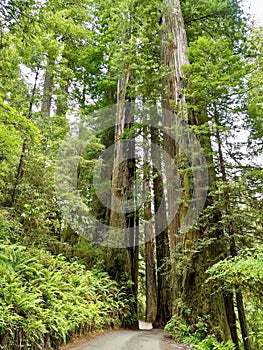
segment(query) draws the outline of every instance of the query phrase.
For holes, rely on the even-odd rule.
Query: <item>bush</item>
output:
[[[110,280],[107,274],[99,271],[86,270],[84,266],[77,262],[69,262],[61,255],[55,257],[43,250],[28,248],[15,244],[0,244],[0,343],[2,349],[57,349],[59,345],[66,342],[74,336],[120,324],[122,319],[129,311],[126,299],[122,299],[116,283]]]
[[[178,342],[186,343],[190,344],[194,348],[200,350],[234,350],[234,346],[232,342],[220,343],[217,340],[215,336],[208,334],[208,327],[204,319],[200,317],[195,325],[189,326],[184,322],[174,316],[170,320],[165,327],[165,330],[170,334],[171,338]]]

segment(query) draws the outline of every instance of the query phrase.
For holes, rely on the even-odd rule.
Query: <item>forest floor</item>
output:
[[[178,344],[172,341],[166,334],[163,330],[156,329],[148,330],[124,330],[120,329],[102,334],[94,337],[95,338],[84,338],[77,341],[62,348],[62,350],[138,350],[136,349],[145,350],[192,350],[189,346],[185,344]]]

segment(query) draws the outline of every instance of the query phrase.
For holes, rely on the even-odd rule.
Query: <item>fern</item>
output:
[[[120,325],[120,318],[128,312],[127,301],[115,282],[111,281],[106,273],[95,271],[86,270],[84,266],[77,262],[69,262],[61,255],[55,257],[46,251],[35,249],[29,249],[16,244],[0,244],[0,346],[2,341],[8,344],[8,350],[18,349],[18,342],[21,349],[41,349],[43,344],[48,342],[50,349],[57,349],[60,344],[66,343],[68,338],[85,332],[104,328],[113,322]]]

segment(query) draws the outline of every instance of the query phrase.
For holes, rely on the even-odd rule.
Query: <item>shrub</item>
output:
[[[173,316],[170,320],[165,327],[165,330],[170,334],[171,338],[179,342],[186,343],[190,344],[193,348],[200,350],[234,350],[233,342],[219,343],[215,336],[208,334],[208,326],[203,318],[199,317],[198,321],[194,325],[190,326],[180,319]]]
[[[55,257],[43,250],[28,248],[15,244],[0,244],[0,343],[3,349],[57,349],[59,345],[68,341],[72,337],[122,323],[121,320],[129,311],[127,300],[121,297],[117,284],[109,278],[107,274],[99,271],[86,270],[84,265],[77,262],[69,262],[61,255]]]

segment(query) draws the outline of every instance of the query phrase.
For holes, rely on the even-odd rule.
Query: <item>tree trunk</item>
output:
[[[56,103],[56,114],[59,115],[65,116],[67,111],[67,106],[69,94],[69,79],[68,77],[60,83],[60,87],[59,92],[60,90],[60,94],[57,98]],[[65,63],[66,68],[68,68],[70,67],[70,63],[68,62]]]
[[[213,208],[208,221],[205,215],[199,219],[200,224],[198,229],[192,230],[186,233],[184,243],[184,247],[189,252],[183,252],[181,257],[187,261],[187,267],[183,269],[182,279],[180,284],[181,286],[181,297],[182,305],[186,305],[186,310],[179,305],[177,309],[177,314],[182,315],[185,320],[190,324],[196,323],[199,317],[204,318],[208,324],[210,329],[213,329],[218,339],[222,341],[231,339],[231,332],[229,319],[233,319],[231,302],[231,298],[226,299],[222,293],[215,293],[213,283],[207,283],[208,276],[206,270],[221,259],[226,255],[227,247],[223,239],[224,232],[217,227],[221,217],[220,210],[213,204],[214,198],[209,193],[213,193],[216,189],[216,175],[213,161],[211,139],[210,131],[207,129],[207,133],[199,135],[199,141],[206,154],[206,160],[208,165],[209,185],[209,190],[206,201],[205,208]],[[188,114],[188,124],[202,127],[208,124],[208,117],[206,109],[197,111],[196,108],[191,108]],[[197,101],[191,99],[191,103],[194,107]],[[191,314],[184,312],[191,310]],[[211,241],[209,244],[205,243]]]
[[[130,77],[130,72],[128,71],[125,77],[120,79],[118,83],[118,93],[116,122],[115,139],[114,161],[112,177],[112,191],[111,210],[110,225],[113,227],[126,228],[126,222],[125,207],[121,208],[123,212],[117,209],[119,204],[118,199],[124,202],[126,202],[128,198],[129,180],[129,169],[127,160],[122,160],[123,156],[123,151],[121,143],[121,137],[126,129],[130,124],[130,120],[129,109],[127,108],[126,99],[127,98],[126,93]],[[126,245],[128,237],[123,237],[124,241],[120,243]]]
[[[249,333],[248,329],[246,316],[243,299],[242,293],[239,291],[237,291],[236,294],[237,307],[240,325],[242,336],[244,347],[245,350],[252,350],[252,347],[251,342],[249,337]]]
[[[131,279],[133,283],[132,288],[133,296],[135,301],[134,306],[135,314],[137,315],[138,286],[139,255],[139,218],[136,206],[137,191],[136,186],[132,187],[131,184],[136,183],[135,174],[136,176],[135,143],[131,146],[130,144],[128,151],[129,155],[129,159],[127,160],[128,172],[128,180],[129,184],[128,187],[127,200],[133,201],[133,211],[129,213],[126,213],[126,224],[129,231],[129,235],[130,243],[128,249],[130,264],[130,269]],[[130,122],[127,128],[131,127],[134,120],[132,113],[128,112],[130,114],[129,119]],[[138,326],[136,321],[134,326]],[[128,108],[130,109],[130,105]]]
[[[49,59],[46,68],[44,80],[43,93],[41,109],[41,112],[47,116],[50,116],[51,114],[52,93],[53,85],[53,75],[50,70],[51,70],[52,67],[54,62],[51,62]]]
[[[164,149],[170,157],[164,157],[165,163],[167,183],[167,194],[169,226],[169,230],[170,246],[172,258],[172,269],[173,273],[171,277],[171,296],[174,300],[178,295],[179,286],[176,280],[176,262],[173,258],[178,242],[178,233],[180,229],[180,210],[177,210],[176,202],[178,194],[173,186],[176,175],[171,168],[171,158],[175,160],[175,156],[180,152],[178,145],[175,142],[165,131],[167,129],[173,132],[175,121],[169,112],[175,113],[180,118],[187,121],[187,113],[185,107],[185,98],[182,92],[183,82],[183,70],[182,68],[184,64],[189,64],[186,54],[187,50],[187,41],[183,18],[181,12],[180,1],[176,0],[166,0],[164,10],[162,17],[162,24],[164,28],[161,34],[161,61],[167,69],[167,74],[163,81],[162,101],[163,113],[164,139]]]
[[[114,161],[112,176],[112,189],[111,202],[110,225],[112,228],[111,232],[114,237],[114,228],[121,228],[125,232],[122,237],[116,237],[116,243],[128,247],[123,249],[115,248],[108,248],[108,260],[111,266],[111,272],[117,272],[113,278],[119,281],[123,280],[127,283],[127,279],[133,282],[130,292],[136,302],[131,305],[133,317],[129,326],[134,327],[138,327],[136,318],[137,310],[138,274],[138,239],[136,210],[132,211],[126,212],[125,203],[132,198],[131,195],[132,190],[130,186],[131,180],[135,173],[135,148],[131,148],[124,150],[123,147],[129,147],[129,145],[121,145],[121,138],[125,130],[131,127],[132,121],[132,115],[130,112],[130,105],[127,101],[127,89],[130,77],[130,71],[128,70],[124,77],[120,78],[118,84],[118,94],[116,118]],[[129,154],[128,159],[123,158],[124,153]],[[120,204],[122,205],[121,212],[118,208]],[[120,201],[124,202],[123,206]]]
[[[158,220],[155,220],[156,246],[157,270],[157,312],[154,324],[155,328],[164,327],[164,326],[172,316],[172,304],[171,293],[170,268],[169,264],[170,258],[169,239],[168,235],[166,211],[166,202],[165,198],[162,178],[161,174],[156,170],[162,168],[161,160],[161,156],[157,149],[152,149],[152,160],[156,167],[153,171],[154,208],[156,214],[158,210]],[[155,129],[151,129],[151,140],[152,144],[160,145],[159,131]]]
[[[178,307],[176,312],[191,323],[197,322],[199,316],[204,317],[211,314],[211,325],[220,325],[224,332],[226,338],[229,338],[229,329],[227,321],[224,300],[222,295],[212,295],[212,286],[204,283],[207,277],[205,272],[207,268],[213,264],[224,251],[224,247],[220,243],[216,242],[198,253],[191,253],[200,238],[205,239],[210,238],[210,227],[200,230],[196,229],[190,230],[183,234],[178,235],[187,210],[187,204],[191,198],[191,180],[185,171],[185,175],[181,177],[181,186],[183,190],[183,194],[182,203],[177,214],[173,212],[176,195],[173,190],[168,188],[168,206],[169,218],[173,218],[169,227],[172,262],[173,277],[172,290],[173,299],[179,297],[185,306],[184,308]],[[188,123],[188,115],[185,104],[186,102],[182,89],[186,87],[183,71],[183,65],[189,64],[186,54],[187,50],[187,41],[185,29],[179,0],[167,0],[162,19],[164,29],[162,35],[161,57],[164,64],[168,69],[168,73],[163,83],[162,106],[167,110],[176,114],[176,116]],[[184,152],[180,148],[168,135],[164,135],[164,148],[170,157],[180,156]],[[176,251],[176,256],[181,256],[181,258],[188,261],[188,266],[185,268],[183,273],[177,271],[177,261],[173,258]],[[171,114],[164,112],[163,122],[164,126],[164,131],[167,128],[172,130],[175,126],[169,117]],[[171,160],[165,161],[168,186],[172,181],[175,175],[169,168]],[[190,165],[187,160],[183,165],[181,161],[181,170],[187,170]],[[210,185],[214,182],[213,174],[210,174]],[[188,310],[191,309],[191,315],[189,318]]]
[[[224,298],[226,313],[227,319],[229,326],[232,340],[235,345],[235,350],[239,350],[239,346],[237,329],[236,324],[236,316],[235,312],[234,307],[233,293],[228,292],[230,293],[224,293]]]
[[[156,306],[157,296],[156,275],[155,256],[154,251],[155,247],[154,242],[154,235],[152,223],[148,222],[152,217],[151,200],[151,191],[150,180],[151,182],[148,143],[143,147],[144,157],[144,194],[146,195],[146,199],[144,203],[144,218],[146,222],[144,226],[145,234],[145,254],[146,276],[146,309],[145,318],[146,322],[151,322],[151,323],[155,320],[156,316],[157,304]],[[147,140],[148,138],[148,129],[145,125],[144,130],[144,139]]]
[[[14,187],[11,195],[10,206],[13,207],[15,203],[16,200],[18,187],[23,175],[24,161],[26,157],[26,154],[29,148],[29,140],[25,139],[23,142],[22,146],[21,153],[16,175]],[[29,119],[31,119],[34,100],[36,92],[37,84],[39,75],[40,67],[38,66],[36,71],[33,88],[32,87],[31,95],[28,112],[27,117]]]

